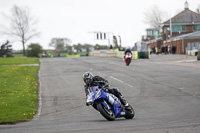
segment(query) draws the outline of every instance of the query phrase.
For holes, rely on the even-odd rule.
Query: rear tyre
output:
[[[127,109],[126,112],[127,113],[126,116],[123,117],[127,119],[131,119],[135,116],[135,112],[131,105],[129,103],[129,108],[131,109]]]
[[[114,121],[115,119],[115,115],[113,111],[111,109],[109,110],[103,105],[100,103],[97,105],[97,108],[103,117],[110,121]]]

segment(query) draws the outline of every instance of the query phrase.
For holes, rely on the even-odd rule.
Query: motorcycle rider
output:
[[[128,52],[129,53],[132,55],[132,53],[130,47],[129,47],[125,50],[124,54],[124,58],[125,60],[125,56]]]
[[[109,82],[103,78],[99,76],[92,76],[94,75],[90,72],[85,72],[83,75],[83,79],[85,83],[84,88],[85,88],[86,98],[89,93],[88,91],[88,87],[93,86],[98,86],[102,89],[107,89],[109,92],[110,93],[114,95],[119,98],[119,99],[123,106],[125,106],[126,109],[128,109],[129,105],[124,98],[120,92],[115,88],[110,89],[109,86]],[[88,106],[87,102],[86,105]]]

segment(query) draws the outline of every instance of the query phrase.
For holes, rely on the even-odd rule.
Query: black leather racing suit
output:
[[[132,56],[132,53],[130,49],[126,49],[124,53],[124,57],[125,59],[125,55],[128,53],[131,53]]]
[[[88,87],[93,86],[99,86],[101,89],[103,86],[107,86],[106,89],[108,89],[109,93],[113,94],[114,95],[119,98],[122,104],[125,105],[126,105],[127,102],[126,101],[122,96],[122,94],[115,88],[110,89],[108,86],[109,84],[109,82],[103,78],[99,76],[95,76],[94,78],[93,76],[93,81],[90,85],[86,85],[84,86],[85,90],[86,96],[89,94],[88,89]]]
[[[132,54],[131,50],[130,49],[126,49],[124,55],[128,54],[126,53],[131,53]]]

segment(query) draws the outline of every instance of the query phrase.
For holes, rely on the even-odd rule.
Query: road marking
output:
[[[133,86],[129,84],[127,84],[128,86],[132,88]]]
[[[97,72],[97,74],[101,75],[105,75],[103,76],[107,75],[100,72]]]
[[[112,76],[109,76],[109,78],[113,79],[121,83],[123,83],[128,86],[132,88],[133,88],[133,86],[127,83],[126,83],[123,81],[119,79]],[[102,75],[107,75],[102,73],[100,73],[102,72],[97,72],[97,74]]]
[[[115,78],[111,76],[109,77],[111,78],[125,84],[126,85],[132,88],[133,88],[133,86],[127,83],[126,83],[123,81],[119,79]]]
[[[125,82],[121,80],[113,77],[111,76],[109,77],[122,83]]]
[[[198,60],[194,59],[192,60],[183,60],[177,61],[178,63],[185,62],[194,62]]]
[[[111,64],[118,65],[119,67],[119,63],[109,62]]]

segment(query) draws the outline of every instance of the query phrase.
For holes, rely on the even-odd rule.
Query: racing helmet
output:
[[[83,75],[83,81],[84,81],[86,85],[90,85],[93,81],[93,74],[90,72],[85,72]]]

